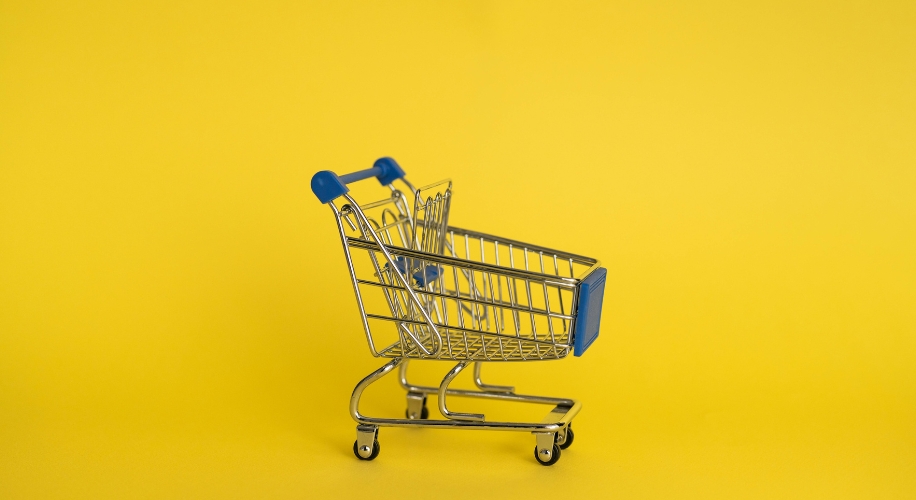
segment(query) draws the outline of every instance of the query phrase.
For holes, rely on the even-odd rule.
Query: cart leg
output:
[[[359,413],[359,403],[362,393],[367,387],[394,369],[403,360],[396,357],[360,381],[355,388],[351,396],[350,407],[351,416],[358,422],[357,429],[357,437],[353,447],[354,454],[361,460],[372,460],[376,458],[381,450],[377,439],[378,433],[378,425],[359,423],[362,417]]]
[[[359,412],[359,402],[362,394],[367,387],[390,372],[402,362],[404,358],[395,358],[361,380],[354,389],[350,401],[350,409],[351,417],[359,423],[361,422],[362,416]]]
[[[409,363],[409,359],[404,359],[400,365],[399,370],[399,383],[407,392],[407,404],[406,417],[411,420],[420,419],[427,419],[429,415],[429,411],[426,405],[427,401],[426,394],[421,391],[414,390],[407,380],[407,370]]]
[[[481,370],[482,362],[475,362],[474,371],[474,383],[481,391],[490,392],[513,393],[515,388],[512,386],[505,386],[485,384],[481,379]]]
[[[407,371],[409,364],[410,359],[403,359],[403,361],[400,365],[399,370],[399,382],[403,389],[407,391],[411,391],[411,385],[407,379]]]
[[[457,420],[484,422],[484,414],[478,414],[451,412],[448,409],[446,403],[446,396],[449,385],[454,379],[471,361],[462,361],[457,364],[444,378],[439,387],[438,392],[438,403],[441,414],[449,419]]]

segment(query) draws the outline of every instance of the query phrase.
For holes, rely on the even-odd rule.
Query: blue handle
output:
[[[341,196],[350,190],[345,185],[372,177],[376,177],[383,186],[387,186],[395,180],[405,177],[405,173],[393,158],[383,157],[375,161],[372,168],[339,176],[330,171],[319,171],[311,178],[311,188],[313,192],[322,203],[327,203]]]

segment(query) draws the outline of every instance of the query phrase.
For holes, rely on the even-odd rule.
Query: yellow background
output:
[[[916,4],[877,2],[510,3],[166,2],[1,2],[0,7],[0,498],[437,498],[915,498],[916,486]],[[316,170],[357,171],[383,155],[394,156],[417,184],[451,177],[455,184],[452,223],[596,257],[609,269],[601,336],[585,357],[554,362],[492,366],[486,371],[492,383],[514,383],[521,391],[582,398],[576,442],[551,469],[534,463],[530,434],[381,429],[381,457],[368,464],[351,456],[355,430],[346,408],[353,384],[383,362],[368,355],[331,213],[308,190]],[[388,379],[367,395],[367,413],[402,415],[404,394]],[[539,417],[543,407],[517,409],[455,401],[456,410]],[[372,181],[354,191],[368,202],[385,193]],[[437,363],[416,373],[432,384],[448,367]]]

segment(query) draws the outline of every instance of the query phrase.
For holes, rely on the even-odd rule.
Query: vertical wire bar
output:
[[[436,196],[435,218],[432,224],[432,231],[430,235],[430,253],[434,253],[438,254],[440,252],[439,243],[441,239],[440,236],[442,225],[444,205],[444,196],[440,193]]]
[[[518,301],[517,285],[515,276],[511,278],[511,286],[509,286],[510,277],[507,277],[507,285],[510,298],[510,302],[513,306],[517,305]],[[520,335],[520,319],[518,311],[513,308],[512,312],[515,325],[516,335],[518,338]],[[510,266],[511,268],[515,269],[515,263],[513,246],[510,242],[508,245],[509,250]]]
[[[483,326],[480,317],[480,309],[478,288],[476,283],[475,274],[476,274],[474,270],[469,268],[467,271],[470,277],[469,286],[469,295],[471,295],[474,308],[472,315],[476,320],[477,329],[480,333],[482,348],[484,355],[488,359],[486,348],[487,346],[486,337],[483,333]]]
[[[422,246],[421,251],[428,251],[428,243],[430,230],[431,220],[434,216],[434,212],[435,208],[433,198],[429,196],[425,204],[423,229]]]
[[[414,216],[412,222],[412,236],[411,249],[418,250],[421,248],[420,235],[421,228],[419,221],[420,216],[423,211],[423,206],[419,191],[417,192],[415,197]]]
[[[437,235],[435,233],[438,226],[441,197],[441,193],[439,193],[431,200],[431,209],[428,216],[429,220],[427,224],[428,231],[426,237],[426,244],[425,251],[432,253],[435,253],[435,240]]]
[[[496,324],[496,333],[502,333],[503,329],[502,324],[502,301],[500,298],[499,306],[495,305],[497,304],[493,290],[493,275],[491,272],[489,276],[490,284],[490,303],[493,304],[493,320]],[[498,291],[501,284],[498,273],[496,276],[496,287]],[[502,291],[500,289],[500,295],[502,295]],[[499,311],[496,311],[498,307]]]
[[[447,291],[445,287],[444,270],[441,265],[440,267],[438,279],[440,284],[440,291],[442,294],[441,300],[444,319],[446,340],[448,347],[449,356],[452,357],[451,336],[451,329],[448,328],[450,324],[448,316]]]
[[[494,321],[496,325],[496,333],[501,333],[502,330],[500,322],[500,315],[496,314],[496,307],[494,304],[493,310]],[[490,290],[491,302],[492,304],[494,295],[493,291],[493,287],[492,272],[488,278],[489,278],[488,282]],[[499,347],[500,357],[505,360],[505,354],[503,350],[503,344],[501,338],[497,337],[498,342],[499,340]],[[489,329],[489,322],[488,327]]]
[[[504,319],[504,308],[502,307],[503,299],[502,294],[501,279],[501,275],[497,274],[497,286],[498,300],[500,305],[497,326],[497,332],[502,334],[501,320]],[[498,241],[494,240],[494,244],[495,262],[498,267],[500,265]]]
[[[458,310],[460,326],[462,329],[462,336],[464,348],[464,354],[465,358],[470,359],[470,349],[467,338],[467,332],[464,331],[465,325],[463,318],[464,314],[464,309],[460,300],[458,300]],[[455,274],[457,297],[461,297],[460,286],[457,285],[458,281],[458,276],[457,265],[453,269]],[[467,235],[462,235],[465,241],[465,245],[467,249]],[[470,289],[468,295],[470,298]]]
[[[388,288],[384,288],[383,290],[390,309],[392,312],[392,317],[399,320],[400,309],[400,305],[398,302],[399,293],[394,291],[395,303],[392,304]],[[374,251],[368,251],[368,254],[381,283],[385,283],[384,277],[385,275],[379,265]],[[398,333],[399,341],[402,353],[406,351],[404,335],[400,328],[397,325],[395,328]],[[362,225],[362,222],[357,218],[360,231],[364,239],[368,239],[366,236],[366,232]]]
[[[462,304],[460,298],[461,294],[460,290],[460,286],[458,276],[457,266],[452,266],[454,276],[455,284],[455,293],[457,309],[457,312],[459,327],[463,329],[465,326],[463,317],[463,313]]]
[[[534,310],[532,304],[531,281],[525,278],[525,286],[528,303],[529,314],[531,319],[532,331],[533,336],[534,340],[538,340],[537,327],[536,328],[535,315]]]
[[[562,289],[557,286],[558,297],[560,308],[560,313],[566,316],[565,306],[564,306]],[[554,267],[556,275],[559,276],[559,271],[557,257],[555,253],[553,256]],[[561,318],[561,323],[563,327],[563,333],[566,334],[567,332],[567,321],[565,318]]]
[[[525,284],[526,294],[528,302],[529,314],[531,319],[532,329],[532,333],[534,340],[538,340],[537,330],[533,308],[531,288],[531,281],[526,279]],[[524,246],[525,268],[526,272],[530,270],[529,259],[529,249]],[[544,359],[540,352],[540,345],[536,343],[532,346],[536,352],[539,359]]]
[[[428,247],[427,243],[428,239],[431,214],[433,209],[432,204],[432,198],[429,196],[424,204],[422,230],[421,242],[419,250],[426,251]]]
[[[546,282],[541,282],[544,290],[545,306],[547,313],[546,315],[551,342],[555,344],[556,343],[554,330],[551,316],[551,312],[549,296],[548,291],[548,286]]]
[[[428,280],[427,271],[428,262],[425,257],[420,260],[420,274],[423,285],[421,289],[430,289],[430,284]],[[435,304],[435,300],[430,300],[433,296],[427,294],[422,302],[427,310],[427,314],[431,316],[433,307]],[[432,332],[425,327],[423,327],[424,332],[425,332],[430,340],[431,348],[433,343],[432,339]],[[439,319],[441,323],[441,317]]]
[[[490,311],[486,303],[487,288],[484,285],[483,298],[485,302],[484,306],[484,317],[486,321],[486,330],[490,332]],[[479,237],[480,247],[481,263],[486,263],[485,254],[484,241],[484,237]],[[485,280],[487,279],[489,273],[482,273],[482,279]]]
[[[545,303],[545,309],[547,312],[546,317],[548,325],[548,329],[555,356],[556,354],[556,345],[555,334],[552,321],[551,316],[548,292],[548,288],[546,282],[541,282],[543,287]],[[539,259],[540,271],[543,275],[545,273],[544,260],[544,255],[543,251],[539,251],[538,253]]]
[[[479,301],[480,299],[479,288],[477,287],[474,270],[469,268],[465,273],[469,278],[469,296],[473,299],[474,309],[472,315],[476,320],[478,330],[483,330],[483,325],[480,316],[480,308]],[[467,248],[469,237],[465,234],[466,248]],[[484,307],[484,315],[486,312],[485,305]],[[468,254],[468,260],[472,260]]]
[[[481,330],[481,325],[479,315],[479,308],[476,283],[474,269],[469,268],[463,271],[469,280],[469,297],[473,306],[473,310],[470,313],[472,320],[472,324],[476,329]]]
[[[430,240],[433,232],[436,221],[437,204],[435,197],[429,197],[427,203],[427,207],[424,219],[424,225],[423,246],[422,251],[426,252],[430,252],[431,250]]]
[[[399,300],[399,292],[395,291],[394,293],[395,301],[393,305],[388,294],[389,290],[387,287],[382,290],[384,291],[391,311],[394,318],[398,319],[402,315]],[[402,353],[406,353],[407,349],[407,344],[404,333],[401,328],[407,328],[403,323],[396,323],[395,328],[397,332]],[[377,258],[374,253],[376,252],[368,251],[371,259],[377,271],[379,277],[379,281],[383,283],[385,282],[382,277],[386,273],[382,273],[377,262]]]
[[[519,313],[515,308],[518,304],[517,295],[516,277],[507,277],[507,291],[509,295],[510,303],[513,307],[512,310],[513,322],[515,330],[515,335],[518,340],[519,352],[523,353],[524,350],[520,327],[520,318]],[[515,269],[514,254],[513,244],[509,243],[508,246],[509,251],[510,267]],[[510,284],[510,278],[511,280],[511,287]]]

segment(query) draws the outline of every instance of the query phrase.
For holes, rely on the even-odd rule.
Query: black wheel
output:
[[[556,463],[560,459],[561,451],[560,447],[554,443],[551,457],[547,461],[543,461],[539,455],[537,445],[534,449],[534,455],[538,463],[545,466],[550,466]]]
[[[373,450],[368,458],[361,456],[358,452],[358,441],[355,441],[353,447],[353,451],[357,458],[361,460],[370,461],[375,459],[378,455],[380,451],[380,446],[378,441],[374,440],[373,446]]]
[[[566,431],[566,439],[564,443],[559,445],[560,448],[565,450],[571,446],[573,442],[574,438],[574,434],[572,429],[569,426]]]

